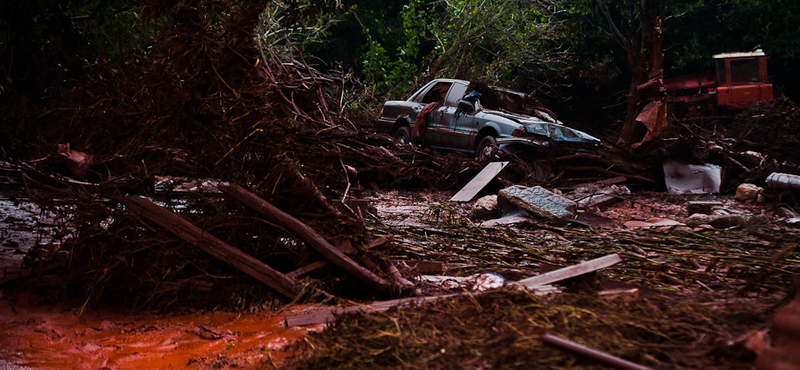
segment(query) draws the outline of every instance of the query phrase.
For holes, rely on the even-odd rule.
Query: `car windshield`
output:
[[[554,115],[543,107],[533,98],[520,92],[515,91],[479,83],[471,83],[466,92],[469,93],[473,90],[478,90],[481,94],[480,103],[482,107],[487,109],[534,116],[546,122],[554,122]]]

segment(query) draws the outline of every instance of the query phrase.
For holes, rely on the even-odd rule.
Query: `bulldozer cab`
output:
[[[718,54],[713,56],[715,60],[718,86],[716,91],[717,105],[732,109],[740,109],[745,108],[757,101],[773,101],[773,86],[769,83],[766,64],[767,58],[765,54],[760,48],[752,52],[739,52]]]

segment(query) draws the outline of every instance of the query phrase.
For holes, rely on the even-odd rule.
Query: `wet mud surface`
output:
[[[264,364],[279,364],[292,354],[283,351],[285,345],[300,338],[315,327],[286,329],[283,325],[283,316],[277,312],[245,313],[225,312],[207,312],[183,314],[166,314],[123,312],[111,309],[99,309],[77,316],[80,301],[58,304],[37,304],[41,297],[24,294],[18,296],[3,296],[0,300],[0,369],[204,369],[209,368],[254,367]]]
[[[287,344],[303,337],[312,327],[287,329],[283,324],[283,312],[273,311],[249,312],[203,312],[166,314],[114,308],[83,309],[84,302],[79,300],[66,301],[41,294],[42,280],[55,275],[34,271],[31,276],[19,276],[26,271],[24,259],[34,249],[58,244],[53,231],[56,223],[48,213],[43,211],[33,203],[17,197],[0,198],[0,278],[7,283],[0,288],[0,370],[31,369],[166,369],[255,368],[265,364],[278,365],[292,354],[282,350]]]

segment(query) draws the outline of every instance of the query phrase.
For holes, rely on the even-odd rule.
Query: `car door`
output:
[[[430,113],[428,118],[427,127],[425,131],[425,143],[430,146],[435,147],[440,147],[443,136],[448,129],[447,127],[442,126],[440,117],[442,107]],[[421,101],[424,105],[436,102],[442,104],[443,107],[449,91],[452,85],[452,82],[441,81],[432,86],[431,88],[423,97]]]
[[[477,110],[479,107],[479,103],[473,103],[473,111],[468,111],[458,110],[454,116],[451,125],[453,129],[452,135],[453,137],[453,145],[460,150],[471,152],[475,148],[473,143],[478,130],[478,125],[480,121],[478,117],[480,115]]]
[[[468,87],[464,82],[455,81],[451,86],[442,106],[437,111],[435,120],[437,129],[436,132],[436,146],[447,149],[463,150],[467,149],[464,144],[459,142],[459,137],[456,133],[456,127],[458,119],[461,115],[457,107],[458,101],[462,99]]]

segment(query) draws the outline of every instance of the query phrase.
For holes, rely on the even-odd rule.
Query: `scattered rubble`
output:
[[[738,186],[735,195],[735,199],[742,202],[754,201],[758,199],[764,189],[753,184],[744,183]]]
[[[577,204],[573,201],[563,196],[554,193],[540,186],[531,187],[517,186],[513,186],[501,190],[498,194],[498,205],[504,210],[504,214],[512,213],[514,208],[523,210],[531,215],[557,224],[564,225],[568,219],[573,219],[577,214]]]

